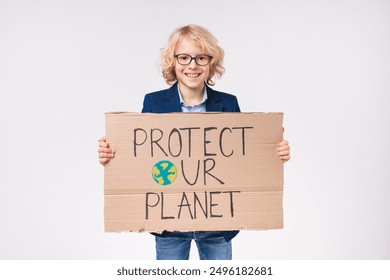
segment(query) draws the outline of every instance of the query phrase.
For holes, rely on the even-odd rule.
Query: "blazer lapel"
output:
[[[181,109],[180,100],[177,87],[177,83],[176,82],[173,86],[168,89],[164,97],[164,101],[163,99],[164,105],[165,113],[174,112],[179,112],[183,111]]]
[[[166,113],[173,112],[182,112],[180,102],[180,100],[177,87],[177,83],[175,83],[172,87],[168,89],[164,97],[164,108]],[[212,89],[206,85],[207,94],[206,109],[207,112],[219,112],[223,111],[224,106],[223,105],[220,101],[221,100],[218,94]]]
[[[223,105],[220,101],[220,98],[218,94],[212,89],[206,85],[207,91],[207,96],[208,98],[206,102],[206,111],[209,112],[222,112],[223,110]]]

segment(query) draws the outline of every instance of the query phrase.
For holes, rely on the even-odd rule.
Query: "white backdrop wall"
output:
[[[256,1],[117,1],[93,0],[55,1],[0,0],[0,155],[0,259],[154,259],[154,240],[151,234],[123,233],[104,233],[103,216],[103,168],[97,161],[97,139],[104,134],[104,111],[140,111],[144,94],[167,87],[158,69],[160,48],[165,46],[170,32],[176,27],[190,23],[203,25],[216,35],[226,54],[225,61],[226,73],[214,88],[238,95],[242,111],[281,111],[285,113],[285,136],[292,146],[292,160],[285,165],[285,193],[284,198],[285,226],[283,230],[261,231],[242,231],[233,241],[233,259],[390,259],[389,153],[390,55],[390,2],[386,0]],[[194,247],[190,258],[197,259],[197,253]]]

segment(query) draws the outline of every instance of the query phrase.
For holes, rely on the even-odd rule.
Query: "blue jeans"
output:
[[[232,249],[231,240],[226,241],[222,232],[220,231],[203,231],[201,232],[169,232],[163,237],[156,235],[156,256],[157,260],[188,260],[189,258],[191,243],[193,239],[194,239],[198,249],[200,260],[232,260]]]

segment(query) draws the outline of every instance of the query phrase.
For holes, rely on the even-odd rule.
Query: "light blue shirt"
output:
[[[181,94],[179,87],[177,87],[178,89],[180,101],[182,112],[206,112],[206,102],[208,97],[206,87],[205,87],[203,95],[202,101],[200,104],[192,106],[187,105],[184,101]]]

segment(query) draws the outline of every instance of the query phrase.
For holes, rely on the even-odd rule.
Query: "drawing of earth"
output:
[[[155,164],[152,169],[152,174],[154,181],[161,185],[169,185],[174,182],[177,176],[177,169],[175,165],[171,162],[166,160],[162,160]]]

